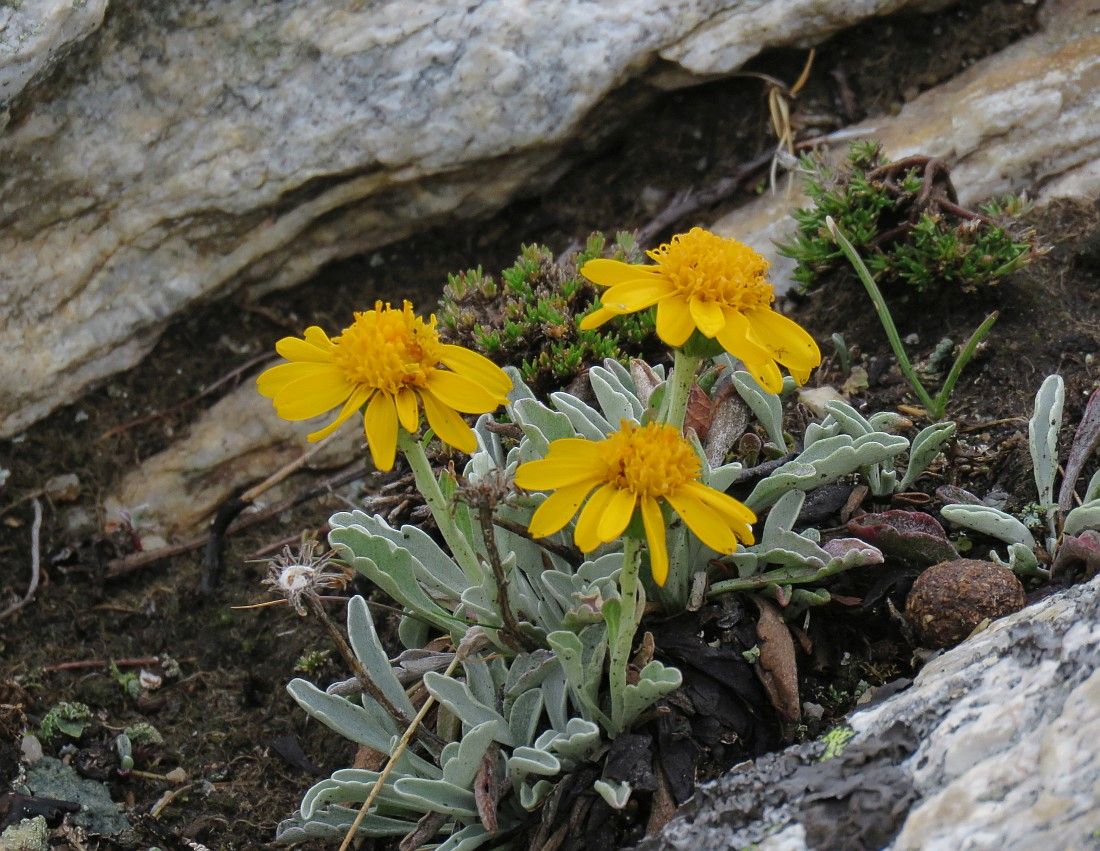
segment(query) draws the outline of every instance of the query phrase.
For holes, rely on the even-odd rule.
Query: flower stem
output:
[[[979,344],[985,339],[999,315],[999,311],[993,311],[973,333],[959,354],[952,366],[946,379],[935,399],[936,409],[930,413],[935,421],[944,418],[947,403],[955,385],[962,371],[972,358]]]
[[[886,334],[897,361],[900,370],[925,408],[933,419],[939,419],[943,414],[935,415],[937,405],[923,385],[909,359],[903,343],[884,298],[868,268],[850,241],[841,232],[830,215],[826,220],[826,224],[833,238],[853,267],[858,277],[866,289]]]
[[[629,534],[624,537],[623,563],[619,578],[621,601],[620,615],[617,621],[616,635],[610,635],[609,681],[611,698],[611,719],[616,733],[622,732],[625,709],[625,699],[630,658],[634,637],[640,622],[643,605],[639,597],[640,586],[639,579],[641,548],[639,539]]]
[[[452,554],[471,584],[481,584],[483,570],[471,543],[457,526],[449,504],[440,487],[422,444],[403,429],[399,429],[398,446],[404,453],[412,470],[417,488],[424,498],[440,531]]]
[[[701,358],[688,355],[681,349],[675,349],[673,370],[666,391],[664,422],[682,430],[684,423],[691,389]]]

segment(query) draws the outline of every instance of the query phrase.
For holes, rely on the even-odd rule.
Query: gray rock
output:
[[[627,81],[679,62],[682,84],[725,73],[767,46],[808,43],[867,16],[895,11],[913,0],[619,0],[474,0],[470,2],[381,0],[187,3],[116,0],[103,26],[47,81],[21,98],[19,116],[0,136],[0,160],[6,177],[0,196],[0,438],[15,433],[96,382],[141,360],[169,320],[194,303],[246,288],[254,295],[300,282],[333,259],[362,253],[459,215],[469,219],[497,210],[518,193],[546,186],[562,171],[564,143],[613,130],[600,105]],[[38,69],[101,14],[105,1],[36,0],[18,3],[11,18],[37,33],[23,48]],[[16,68],[19,54],[0,44],[0,67]],[[20,88],[34,71],[10,71],[11,88]]]
[[[17,824],[10,825],[0,835],[0,850],[5,851],[49,851],[48,830],[46,821],[43,816],[37,816],[32,819],[23,819]]]
[[[705,785],[659,836],[644,841],[638,849],[756,848],[761,849],[896,849],[900,851],[956,851],[960,849],[1085,849],[1098,847],[1100,820],[1100,579],[1062,592],[1001,621],[926,665],[910,688],[850,717],[852,736],[837,756],[825,760],[825,742],[807,743],[741,766],[717,781]]]
[[[131,827],[126,817],[120,813],[105,785],[92,779],[81,777],[71,766],[53,757],[45,756],[27,769],[25,781],[26,787],[36,796],[77,803],[81,805],[80,811],[67,817],[72,823],[94,834],[123,840],[131,834]]]

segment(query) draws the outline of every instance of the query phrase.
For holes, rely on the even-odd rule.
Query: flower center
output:
[[[400,310],[377,301],[373,310],[355,313],[355,321],[334,339],[333,362],[341,368],[351,383],[378,389],[394,394],[406,386],[425,387],[432,370],[440,363],[442,352],[434,314],[427,323],[413,313],[411,303],[406,300]]]
[[[715,302],[739,310],[769,307],[774,299],[773,287],[765,278],[770,264],[762,255],[740,241],[720,237],[696,226],[687,233],[674,236],[671,240],[646,254],[659,265],[661,273],[676,289],[681,296]]]
[[[698,479],[701,465],[694,449],[676,428],[665,424],[651,423],[642,427],[624,420],[618,430],[606,439],[606,456],[609,472],[609,482],[619,488],[629,490],[639,496],[655,498],[665,496],[687,483]]]

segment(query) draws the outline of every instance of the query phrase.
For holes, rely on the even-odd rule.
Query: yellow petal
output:
[[[366,387],[357,387],[347,401],[337,417],[333,422],[321,429],[307,435],[307,440],[311,442],[319,441],[332,433],[353,414],[361,408],[371,391]]]
[[[458,413],[438,400],[429,390],[420,390],[420,396],[429,425],[438,437],[445,443],[463,452],[472,453],[478,448],[475,434]]]
[[[660,300],[657,306],[656,329],[661,340],[670,346],[677,348],[683,345],[690,336],[695,326],[687,301],[678,295],[670,295]]]
[[[431,371],[427,380],[428,389],[443,404],[457,411],[478,414],[491,412],[500,406],[499,398],[477,382],[454,372],[436,369]]]
[[[691,316],[696,326],[706,337],[713,338],[727,323],[721,306],[715,301],[704,300],[692,297],[689,302],[689,308]]]
[[[273,400],[278,416],[293,421],[308,419],[322,414],[343,403],[356,388],[347,382],[336,367],[330,365],[331,375],[309,376],[297,379],[283,386]]]
[[[749,339],[766,349],[775,359],[789,368],[805,371],[818,367],[821,361],[821,352],[813,337],[793,320],[771,309],[759,308],[747,312],[748,326],[747,335]]]
[[[666,499],[691,530],[704,544],[721,553],[731,553],[736,549],[737,539],[720,514],[697,499],[689,492],[682,489],[673,494],[669,494]]]
[[[543,459],[522,464],[516,469],[515,482],[519,487],[529,490],[537,490],[544,491],[572,485],[587,480],[599,481],[600,477],[591,464],[577,461],[563,461],[548,459]]]
[[[395,397],[395,405],[400,424],[410,434],[416,433],[419,423],[419,412],[415,394],[410,388],[404,386]]]
[[[612,497],[605,508],[596,533],[602,542],[612,541],[623,533],[632,518],[637,499],[636,494],[626,489],[616,489]]]
[[[725,326],[717,335],[717,339],[725,350],[742,361],[745,367],[765,390],[772,393],[779,393],[782,388],[782,377],[770,353],[747,337],[749,322],[747,316],[728,308],[724,313],[727,321]]]
[[[535,537],[545,537],[560,531],[576,513],[583,501],[596,485],[598,480],[591,480],[561,488],[547,498],[535,511],[529,524],[529,533]]]
[[[322,349],[302,339],[294,337],[285,337],[277,341],[275,348],[280,355],[290,361],[303,362],[332,363],[331,350]]]
[[[741,526],[751,526],[757,519],[755,514],[745,505],[727,494],[723,493],[698,482],[689,482],[683,486],[690,494],[724,516],[733,528],[735,524]]]
[[[582,319],[578,326],[580,330],[592,330],[603,325],[603,324],[621,314],[620,313],[603,307],[601,307]]]
[[[323,329],[318,326],[311,326],[305,329],[303,336],[306,342],[322,350],[329,351],[334,348],[334,344]]]
[[[329,364],[293,362],[291,363],[281,363],[266,370],[257,377],[257,388],[261,395],[273,399],[286,385],[303,378],[324,378],[336,374],[334,365]]]
[[[652,278],[630,281],[613,286],[602,295],[601,300],[603,307],[620,313],[636,312],[650,307],[663,297],[671,294],[671,287],[664,279]]]
[[[582,510],[574,531],[574,543],[585,553],[590,552],[598,547],[601,543],[597,533],[600,521],[608,503],[614,495],[617,488],[610,484],[605,484],[594,492]]]
[[[384,472],[392,469],[395,459],[397,440],[398,422],[393,396],[378,390],[373,396],[365,411],[364,428],[373,462],[377,469]]]
[[[441,361],[448,367],[456,372],[474,380],[494,394],[503,397],[512,389],[512,381],[503,370],[483,355],[461,346],[446,343],[442,348]]]
[[[595,259],[587,262],[579,269],[582,275],[596,285],[608,287],[647,277],[652,277],[659,274],[659,269],[655,266],[636,264],[628,264],[621,261],[609,259]]]
[[[545,459],[563,461],[575,460],[581,463],[594,464],[599,460],[603,452],[601,445],[602,441],[595,441],[584,438],[560,438],[551,442]]]
[[[643,498],[640,503],[642,518],[650,553],[651,574],[657,585],[663,587],[667,580],[669,563],[666,540],[666,528],[663,515],[657,501],[652,498]]]

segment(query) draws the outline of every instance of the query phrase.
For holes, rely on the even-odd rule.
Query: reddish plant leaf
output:
[[[1077,535],[1063,537],[1051,567],[1051,581],[1084,581],[1090,579],[1100,573],[1100,533],[1092,530],[1087,530]]]
[[[1061,512],[1068,512],[1072,506],[1075,485],[1088,458],[1100,444],[1100,387],[1092,393],[1074,436],[1073,442],[1065,465],[1063,481],[1059,492],[1058,505]]]
[[[901,510],[890,510],[875,514],[867,514],[849,521],[846,526],[847,530],[856,537],[871,544],[881,551],[886,558],[896,560],[909,565],[924,567],[958,558],[958,554],[950,543],[942,526],[930,515],[924,512]]]
[[[692,384],[690,389],[685,418],[685,429],[689,428],[693,429],[701,442],[705,441],[714,418],[715,410],[715,405],[706,393],[696,384]]]

